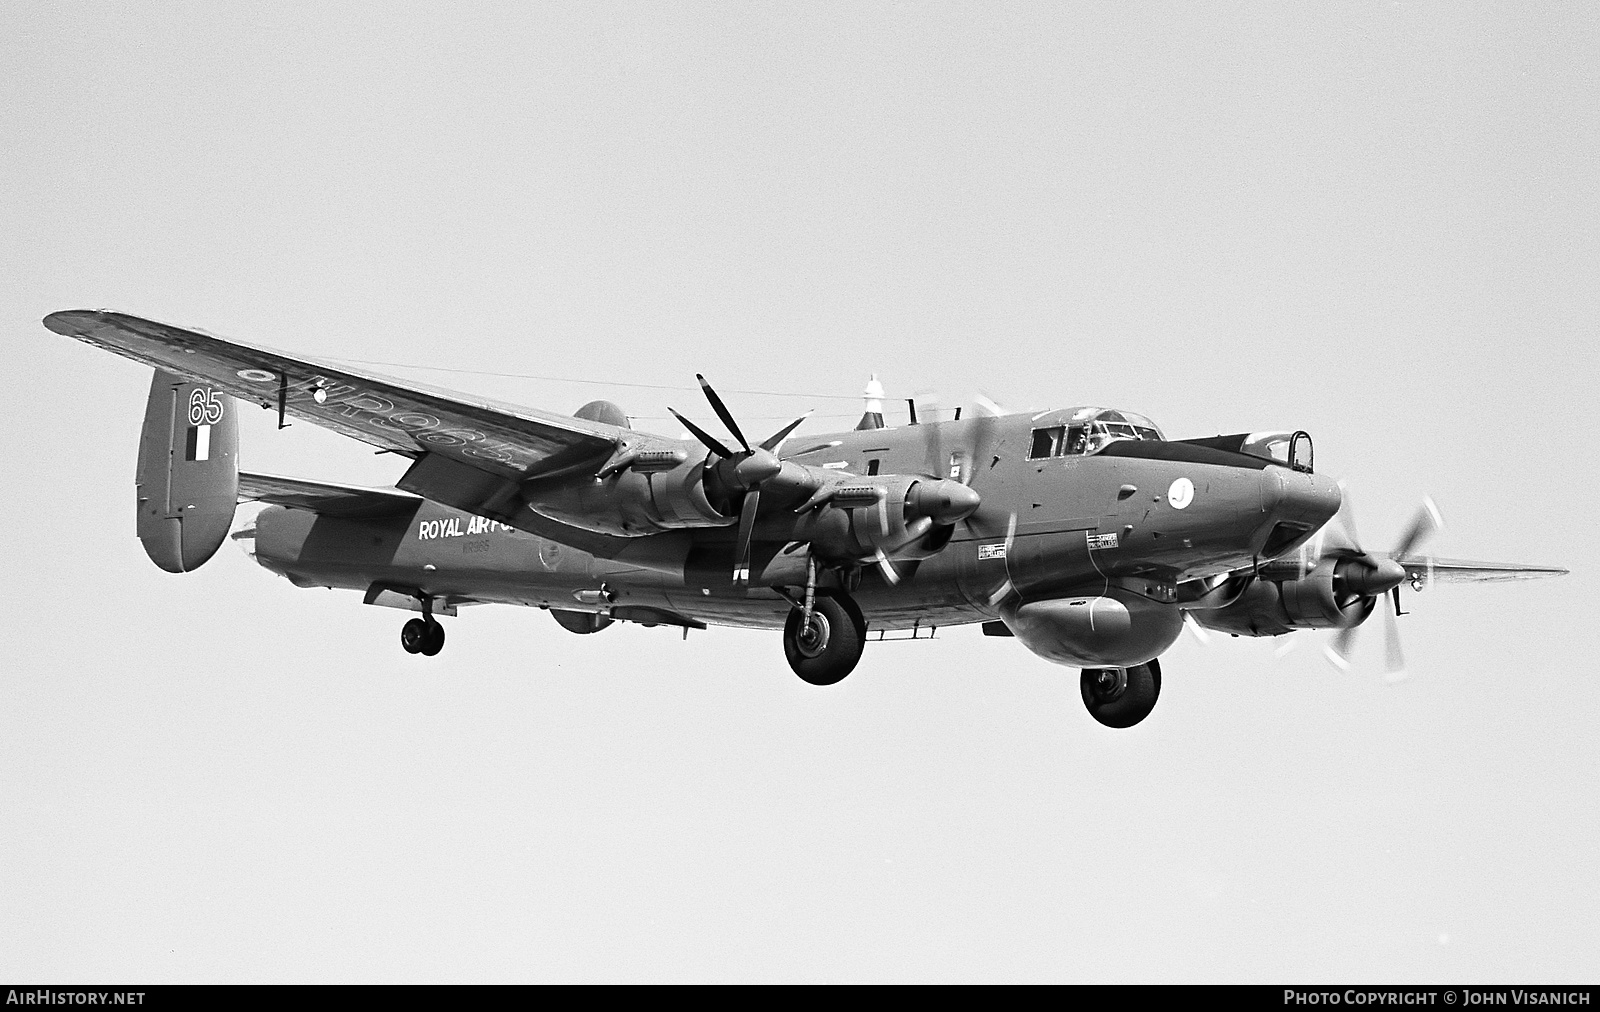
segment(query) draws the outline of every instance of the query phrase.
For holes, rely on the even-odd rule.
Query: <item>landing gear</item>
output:
[[[420,653],[426,656],[436,656],[442,649],[445,639],[445,632],[442,626],[430,616],[423,618],[413,618],[403,625],[400,638],[403,649],[412,654]]]
[[[784,649],[791,667],[802,680],[814,685],[829,685],[837,683],[849,674],[859,661],[865,642],[866,623],[859,609],[850,598],[817,592],[812,602],[808,622],[805,609],[795,608],[790,613],[784,629]]]
[[[1081,671],[1080,686],[1083,700],[1091,716],[1104,725],[1115,728],[1128,728],[1138,723],[1150,713],[1158,699],[1161,681],[1159,660],[1153,659],[1145,664],[1127,668],[1092,668]]]

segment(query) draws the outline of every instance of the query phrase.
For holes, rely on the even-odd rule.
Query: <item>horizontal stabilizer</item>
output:
[[[239,501],[258,501],[341,518],[374,518],[413,512],[423,500],[418,496],[403,491],[336,484],[247,472],[239,472]]]

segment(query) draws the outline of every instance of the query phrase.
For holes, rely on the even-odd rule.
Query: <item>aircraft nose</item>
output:
[[[1274,512],[1279,520],[1309,524],[1315,529],[1333,518],[1340,508],[1342,493],[1335,481],[1325,476],[1296,471],[1286,468],[1273,466],[1265,469],[1261,478],[1264,496],[1268,502],[1275,502]]]

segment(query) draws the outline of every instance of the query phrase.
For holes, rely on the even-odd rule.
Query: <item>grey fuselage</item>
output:
[[[872,628],[889,630],[983,622],[997,618],[1008,603],[1101,592],[1112,585],[1162,604],[1178,604],[1181,584],[1247,567],[1267,554],[1281,555],[1302,543],[1338,509],[1338,490],[1330,480],[1253,457],[1180,442],[1114,441],[1096,453],[1030,459],[1035,430],[1069,416],[1062,411],[792,437],[785,459],[862,476],[899,474],[957,477],[981,495],[982,507],[948,531],[948,543],[924,558],[890,559],[894,582],[876,565],[819,568],[818,584],[848,588]],[[750,586],[732,581],[734,532],[731,526],[674,531],[627,539],[603,556],[418,497],[409,508],[381,517],[340,517],[280,506],[266,507],[239,538],[252,538],[255,560],[299,585],[364,591],[369,602],[393,604],[427,599],[446,614],[460,603],[499,603],[601,613],[648,623],[782,628],[805,576],[804,547],[789,537],[796,517],[786,506],[762,513],[756,524]]]

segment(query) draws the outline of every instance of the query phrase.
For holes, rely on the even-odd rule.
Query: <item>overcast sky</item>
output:
[[[394,5],[10,4],[0,14],[0,315],[5,658],[0,676],[0,977],[59,982],[721,980],[1593,981],[1600,973],[1600,761],[1595,509],[1600,25],[1588,4],[906,4],[509,5],[396,14]],[[1561,580],[1407,593],[1408,682],[1383,684],[1381,628],[1365,629],[1354,672],[1331,669],[1314,633],[1279,660],[1273,641],[1179,642],[1165,655],[1161,704],[1134,730],[1102,729],[1082,709],[1077,674],[969,627],[927,643],[872,645],[849,680],[818,690],[791,675],[776,633],[619,628],[578,639],[535,610],[465,609],[433,660],[400,651],[400,613],[277,579],[228,546],[202,571],[174,577],[149,564],[134,536],[133,473],[148,370],[43,330],[48,311],[113,308],[305,353],[401,364],[389,372],[560,411],[606,395],[661,432],[668,404],[708,418],[693,373],[725,390],[755,431],[816,407],[804,433],[851,422],[866,377],[954,406],[980,392],[1015,410],[1104,403],[1148,414],[1176,438],[1273,427],[1310,430],[1319,470],[1348,479],[1368,547],[1385,548],[1429,493],[1449,520],[1438,554],[1570,566]],[[281,433],[254,411],[242,426],[246,469],[388,484],[402,463],[301,423]]]

